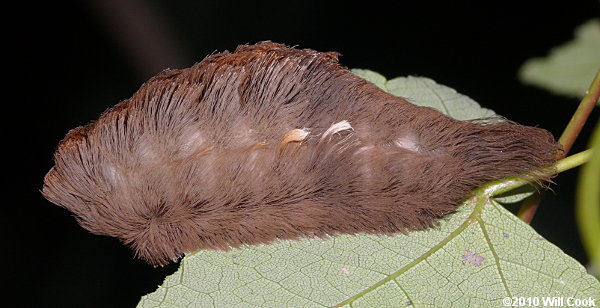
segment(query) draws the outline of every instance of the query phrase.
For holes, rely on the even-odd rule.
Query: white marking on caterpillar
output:
[[[255,130],[251,128],[246,122],[241,121],[241,122],[236,123],[236,125],[232,127],[233,133],[231,136],[231,142],[235,144],[242,145],[247,145],[256,143],[256,139],[257,134]]]
[[[111,164],[107,164],[103,169],[105,175],[108,180],[108,181],[113,188],[117,185],[121,177],[121,175],[117,170],[115,166]]]
[[[185,132],[182,136],[182,143],[179,150],[179,156],[188,156],[198,153],[205,144],[205,140],[202,136],[201,131],[195,130],[197,131],[189,131]]]
[[[344,121],[341,121],[331,125],[323,134],[321,138],[321,140],[322,140],[336,133],[346,130],[354,130],[353,128],[347,120],[342,120]]]
[[[250,154],[247,158],[247,166],[248,170],[252,170],[255,169],[257,160],[258,156],[259,158],[260,149],[266,146],[268,144],[265,142],[260,142],[256,144],[249,147],[250,151],[249,150]],[[262,177],[263,173],[265,173],[261,170],[257,170],[259,171],[258,177]]]
[[[414,137],[415,136],[407,136],[396,139],[394,142],[395,145],[402,148],[415,152],[419,152],[420,148],[420,147]]]
[[[375,147],[372,145],[366,145],[361,147],[357,150],[356,150],[355,154],[360,154],[364,152],[368,152],[372,150]]]
[[[144,162],[148,162],[155,161],[159,159],[159,155],[155,150],[153,146],[153,143],[148,139],[150,138],[144,138],[139,141],[136,150],[139,156]]]

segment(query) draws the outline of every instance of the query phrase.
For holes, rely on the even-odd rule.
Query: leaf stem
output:
[[[491,182],[484,186],[482,188],[488,196],[495,196],[510,191],[531,182],[527,179],[531,176],[525,175],[518,177],[509,177],[499,181]],[[588,150],[572,155],[556,162],[553,166],[556,174],[560,173],[584,164],[589,160],[592,154],[592,149],[588,149]]]
[[[589,149],[570,156],[561,160],[554,164],[554,166],[556,169],[556,174],[569,170],[582,165],[590,160],[592,153],[593,149]]]
[[[581,130],[594,107],[600,97],[600,70],[598,70],[595,77],[583,98],[560,138],[559,142],[563,147],[563,151],[559,153],[557,159],[562,159],[568,154]],[[527,223],[531,222],[542,198],[541,194],[538,192],[529,197],[524,201],[519,210],[517,216]]]

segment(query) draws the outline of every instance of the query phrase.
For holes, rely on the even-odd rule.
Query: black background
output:
[[[14,20],[4,27],[5,73],[5,109],[3,125],[5,168],[9,170],[4,179],[2,225],[5,263],[3,302],[15,298],[24,306],[49,307],[133,307],[142,295],[153,291],[166,275],[176,270],[177,265],[156,269],[133,257],[132,253],[115,239],[93,235],[78,226],[71,214],[45,200],[39,192],[44,175],[53,164],[52,157],[55,146],[68,130],[97,118],[102,111],[133,94],[144,81],[164,68],[181,68],[189,66],[215,51],[232,50],[239,44],[270,40],[300,47],[342,53],[341,64],[353,68],[369,68],[389,77],[417,75],[429,77],[475,99],[482,105],[520,123],[547,128],[558,138],[577,105],[577,99],[552,95],[546,91],[520,84],[516,77],[517,69],[527,58],[545,55],[550,48],[570,40],[575,27],[598,13],[598,1],[540,2],[485,1],[481,2],[439,2],[399,1],[388,3],[371,1],[353,2],[289,1],[259,3],[252,1],[237,3],[226,1],[147,1],[90,0],[23,4],[5,12]],[[532,225],[542,235],[582,263],[586,264],[573,216],[573,200],[578,171],[568,171],[556,178],[553,192],[546,195]],[[572,152],[584,149],[593,125],[599,119],[596,109]]]

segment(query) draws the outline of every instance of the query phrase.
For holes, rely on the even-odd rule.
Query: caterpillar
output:
[[[548,169],[560,147],[548,131],[500,119],[493,121],[457,121],[431,108],[417,106],[381,90],[338,64],[338,53],[291,48],[274,42],[262,42],[254,45],[240,45],[235,51],[215,54],[186,69],[166,70],[151,78],[130,98],[105,111],[96,122],[71,130],[59,144],[54,155],[54,165],[44,178],[42,193],[48,200],[72,212],[80,225],[94,234],[116,237],[135,252],[136,256],[155,266],[165,265],[187,253],[202,249],[228,249],[242,245],[266,244],[278,239],[365,233],[388,234],[432,228],[443,217],[455,210],[474,188],[488,181],[530,171],[542,182],[553,176]]]

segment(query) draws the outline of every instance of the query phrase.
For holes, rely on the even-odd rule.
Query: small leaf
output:
[[[600,66],[600,19],[592,19],[577,28],[575,32],[575,39],[563,45],[556,47],[550,51],[550,55],[544,58],[534,58],[526,61],[519,71],[519,78],[525,83],[537,86],[551,91],[558,94],[580,97],[584,96],[589,85],[590,80],[592,80]]]
[[[600,293],[600,283],[586,272],[580,264],[549,242],[491,198],[480,190],[454,213],[441,220],[439,226],[428,230],[390,236],[364,235],[344,235],[323,239],[307,238],[295,241],[277,241],[269,245],[247,246],[227,252],[204,250],[188,255],[182,260],[179,270],[167,278],[157,291],[142,297],[138,307],[171,307],[175,306],[214,307],[382,307],[400,306],[425,307],[470,306],[503,307],[503,297],[520,296],[572,296],[576,298],[597,297]],[[415,103],[440,109],[457,118],[472,119],[493,116],[493,111],[481,107],[471,99],[430,79],[413,77],[399,78],[388,81],[381,75],[362,69],[357,73],[375,81],[378,85],[396,95],[409,98]]]
[[[429,78],[408,76],[410,77],[399,77],[388,81],[386,86],[391,94],[403,97],[416,104],[422,106],[431,107],[445,114],[458,120],[468,120],[492,117],[496,115],[492,110],[484,108],[470,98],[457,92],[453,89],[439,84]]]
[[[352,73],[360,77],[369,81],[385,91],[388,91],[386,87],[387,80],[384,76],[380,74],[367,69],[352,69]]]
[[[511,191],[501,194],[493,197],[498,202],[504,204],[514,204],[522,201],[532,195],[536,192],[536,187],[532,185],[525,185]]]
[[[490,109],[483,108],[472,99],[455,91],[454,89],[438,84],[431,79],[423,77],[398,77],[388,81],[382,75],[368,70],[360,69],[353,69],[352,72],[361,77],[375,84],[390,93],[404,98],[410,102],[419,105],[433,108],[441,112],[458,120],[470,120],[494,117],[496,114]]]

